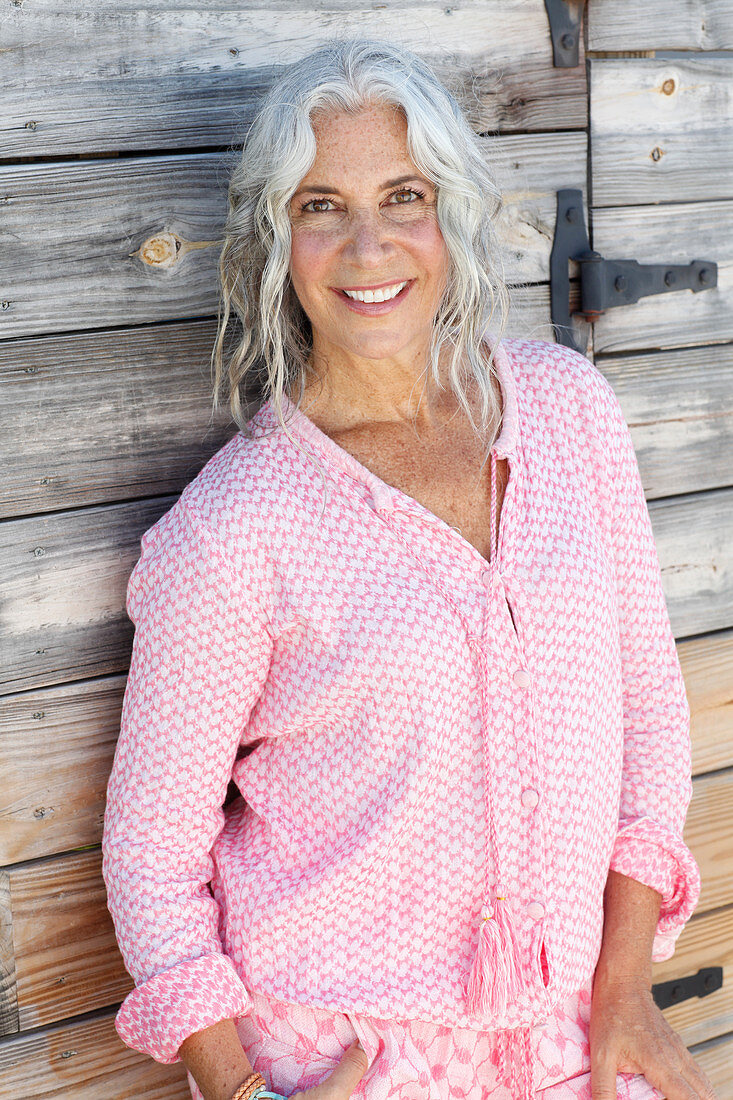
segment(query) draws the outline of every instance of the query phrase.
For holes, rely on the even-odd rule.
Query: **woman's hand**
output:
[[[616,1100],[616,1073],[623,1072],[643,1074],[648,1082],[660,1090],[668,1100],[717,1100],[707,1077],[695,1062],[678,1034],[672,1029],[655,1003],[648,984],[641,980],[621,980],[597,979],[594,983],[591,1009],[590,1032],[592,1100]]]
[[[368,1057],[357,1039],[343,1054],[338,1064],[328,1078],[313,1088],[291,1094],[289,1100],[346,1100],[350,1097],[369,1066]]]

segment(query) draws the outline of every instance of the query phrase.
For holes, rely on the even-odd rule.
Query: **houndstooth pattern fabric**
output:
[[[699,870],[680,836],[691,792],[688,703],[662,590],[659,564],[631,438],[613,389],[587,358],[561,345],[517,339],[499,343],[494,355],[504,398],[503,424],[492,452],[510,465],[496,554],[490,564],[452,527],[369,471],[286,401],[288,431],[281,430],[269,402],[256,415],[251,439],[240,432],[213,457],[170,510],[143,536],[141,557],[129,581],[127,606],[136,634],[105,818],[103,870],[120,949],[136,984],[116,1016],[123,1041],[163,1062],[174,1061],[183,1038],[215,1020],[248,1013],[253,991],[316,1008],[483,1030],[534,1025],[591,979],[597,960],[603,927],[603,892],[609,866],[645,883],[663,895],[654,959],[667,958],[699,895]],[[502,886],[519,938],[523,987],[504,1015],[478,1019],[466,1010],[466,983],[476,949],[483,903]],[[242,796],[221,810],[231,776]]]

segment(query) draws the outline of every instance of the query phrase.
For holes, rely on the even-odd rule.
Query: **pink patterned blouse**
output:
[[[535,1025],[592,977],[602,938],[604,887],[609,868],[646,883],[664,896],[653,957],[667,959],[699,896],[699,869],[680,836],[691,792],[688,703],[664,598],[656,549],[630,434],[612,387],[584,356],[557,344],[511,338],[495,349],[505,415],[491,458],[507,457],[509,478],[490,564],[461,534],[401,491],[380,480],[287,401],[287,434],[267,402],[253,421],[252,439],[239,432],[213,458],[142,540],[142,555],[129,581],[127,608],[137,628],[118,745],[109,786],[103,845],[105,881],[120,948],[136,986],[118,1011],[116,1027],[126,1044],[172,1063],[185,1037],[222,1019],[248,1014],[252,990],[316,1008],[485,1030]],[[520,982],[512,997],[480,1012],[467,992],[485,922],[495,911],[497,895],[514,930]],[[232,777],[242,795],[221,810]]]

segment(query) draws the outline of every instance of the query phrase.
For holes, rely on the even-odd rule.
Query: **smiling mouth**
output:
[[[350,289],[340,288],[338,292],[353,301],[369,304],[387,302],[397,297],[407,286],[410,280],[398,282],[369,289]]]

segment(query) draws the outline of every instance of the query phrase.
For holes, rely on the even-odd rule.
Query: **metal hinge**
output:
[[[634,303],[643,297],[687,289],[696,293],[717,286],[718,270],[716,262],[699,260],[686,264],[641,264],[634,260],[608,260],[590,248],[583,212],[582,191],[575,189],[564,189],[557,192],[557,212],[555,234],[550,262],[551,315],[557,341],[584,353],[584,349],[577,345],[570,316],[568,260],[579,263],[581,287],[581,308],[578,312],[586,321],[593,322],[607,309]]]
[[[562,0],[544,0],[549,23],[553,50],[553,61],[554,67],[576,67],[579,63],[579,43],[581,30],[582,4],[569,4]]]
[[[704,997],[720,989],[723,984],[723,967],[712,967],[699,970],[696,975],[656,984],[652,986],[652,992],[655,1003],[661,1010],[693,997]]]

